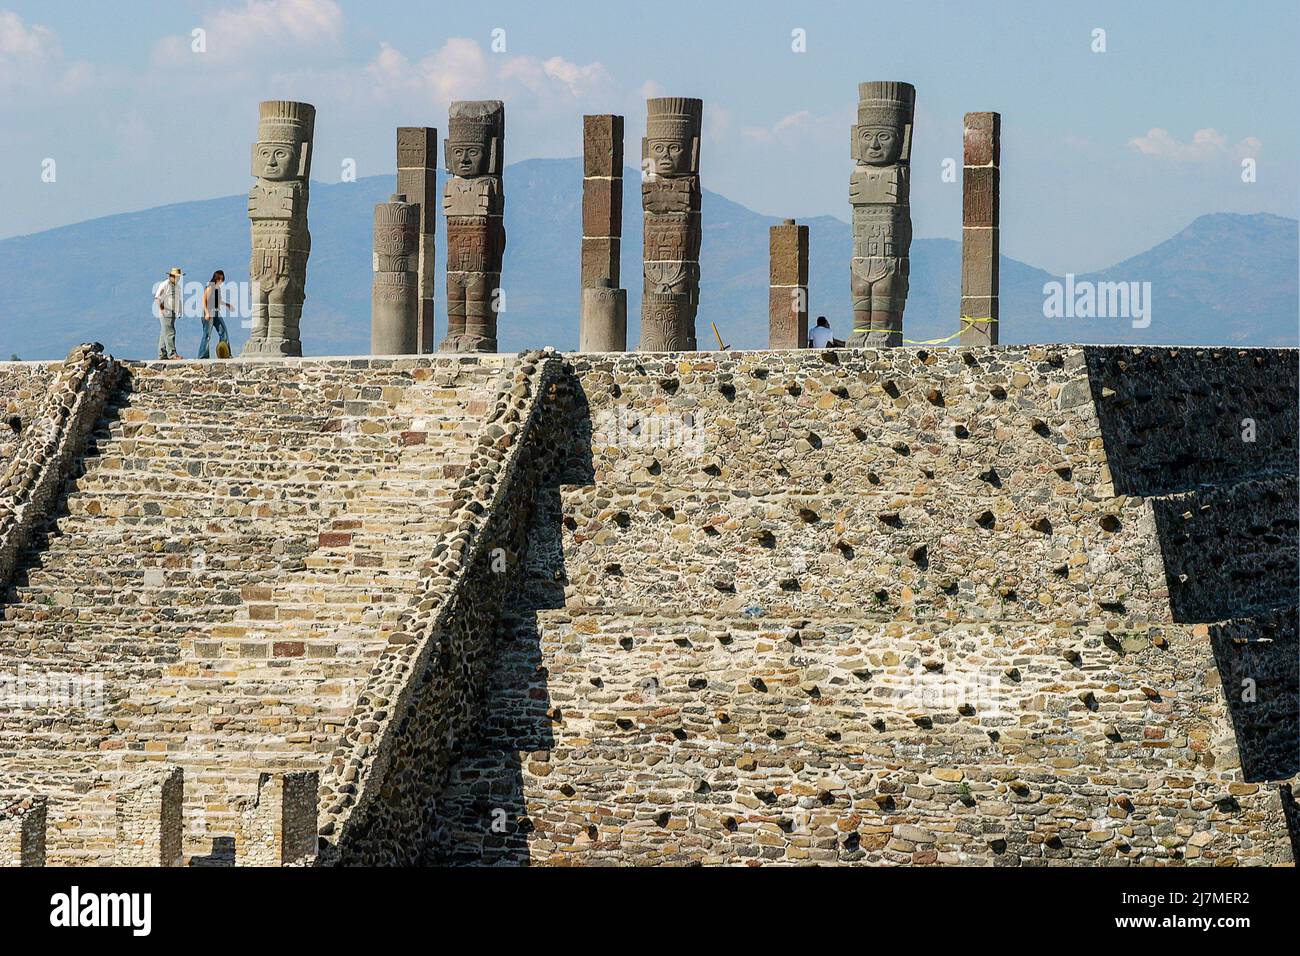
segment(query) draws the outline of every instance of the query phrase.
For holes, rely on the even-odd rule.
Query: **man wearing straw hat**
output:
[[[174,267],[170,271],[166,280],[156,288],[154,301],[155,311],[160,320],[161,328],[158,348],[160,360],[181,359],[175,348],[175,322],[181,306],[182,287],[180,282],[183,272],[179,267]]]

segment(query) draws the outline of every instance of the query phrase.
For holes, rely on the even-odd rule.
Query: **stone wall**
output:
[[[0,565],[0,589],[7,585],[20,552],[26,547],[35,529],[43,522],[74,461],[80,453],[118,375],[118,365],[96,345],[82,345],[73,350],[45,384],[43,400],[24,422],[21,411],[24,400],[33,408],[30,393],[42,377],[34,369],[31,386],[17,388],[12,399],[19,425],[18,439],[0,462]]]
[[[47,800],[43,797],[28,797],[21,799],[0,799],[0,866],[13,866],[36,867],[45,865],[45,855]]]
[[[159,816],[148,860],[209,863],[245,862],[311,864],[311,798],[319,772],[319,863],[808,863],[1044,865],[1281,864],[1292,861],[1300,762],[1296,604],[1296,353],[1262,350],[1031,348],[498,356],[133,365],[65,475],[70,481],[21,554],[0,622],[0,669],[83,670],[103,680],[101,709],[26,707],[0,714],[0,796],[5,807],[47,808],[50,862],[101,862],[123,852],[118,815],[141,770],[185,777],[181,813]],[[0,820],[8,858],[20,816]],[[66,368],[100,368],[89,352]]]
[[[563,422],[546,412],[545,398],[554,388],[563,363],[548,352],[522,355],[513,380],[488,417],[455,496],[458,506],[452,517],[454,532],[435,550],[419,596],[381,656],[349,719],[322,783],[321,836],[326,840],[324,862],[351,864],[408,864],[417,861],[428,819],[456,747],[473,734],[483,707],[483,690],[503,607],[519,586],[534,492],[561,442]]]
[[[419,586],[423,563],[453,528],[451,513],[473,442],[516,362],[513,355],[279,362],[131,363],[94,429],[87,453],[74,463],[64,493],[23,552],[0,619],[1,692],[23,694],[19,705],[0,708],[0,795],[49,797],[49,859],[53,864],[103,862],[116,856],[116,797],[136,772],[163,764],[184,769],[184,857],[193,864],[230,863],[243,825],[242,807],[268,772],[323,770],[359,692]]]
[[[7,462],[16,450],[24,428],[31,425],[47,397],[50,384],[54,379],[61,363],[56,362],[34,363],[0,362],[0,466]]]
[[[1285,807],[1297,767],[1295,641],[1295,424],[1275,417],[1250,448],[1222,429],[1239,414],[1194,385],[1215,367],[1225,393],[1267,397],[1296,413],[1295,352],[1228,353],[1029,347],[1024,349],[571,356],[579,396],[570,461],[541,492],[529,539],[529,585],[499,646],[480,737],[461,751],[440,799],[424,858],[432,863],[821,863],[1034,865],[1275,864],[1292,861]],[[1160,483],[1144,471],[1134,434],[1182,472]],[[1137,399],[1142,383],[1164,377],[1182,398]],[[1179,538],[1161,527],[1170,514],[1210,523]],[[1148,411],[1101,412],[1111,389]],[[1191,569],[1191,593],[1174,598],[1169,587]],[[1143,370],[1125,380],[1117,355]],[[1185,459],[1199,445],[1202,465]]]

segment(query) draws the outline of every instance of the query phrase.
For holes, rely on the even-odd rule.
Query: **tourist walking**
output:
[[[160,360],[181,359],[176,350],[175,338],[176,334],[175,324],[182,304],[182,289],[180,282],[183,272],[178,266],[170,270],[166,279],[155,291],[154,304],[161,326],[158,348]]]
[[[225,278],[223,270],[216,270],[205,288],[202,301],[203,315],[203,330],[198,355],[198,359],[208,359],[210,336],[214,328],[218,336],[217,357],[222,359],[231,357],[228,332],[222,313],[225,307],[222,288]]]

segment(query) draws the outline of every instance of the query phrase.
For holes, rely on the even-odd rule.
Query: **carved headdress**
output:
[[[262,101],[259,106],[258,142],[254,146],[255,158],[258,144],[282,144],[294,146],[298,151],[298,161],[297,178],[307,179],[310,173],[311,146],[314,135],[315,107],[306,103],[290,101]]]
[[[915,102],[915,87],[909,83],[898,81],[872,81],[860,83],[858,89],[859,100],[857,112],[858,127],[887,127],[897,130],[902,142],[898,162],[909,163]],[[854,131],[854,158],[857,158],[857,126]]]
[[[668,141],[680,143],[690,156],[689,169],[691,173],[698,173],[703,103],[701,99],[678,97],[661,97],[647,99],[647,136],[643,139],[642,156],[644,162],[650,155],[650,143],[656,141]]]
[[[452,144],[472,144],[482,146],[488,155],[486,175],[500,175],[503,165],[504,105],[502,101],[485,100],[481,101],[455,101],[450,104],[448,137],[444,141],[444,150],[448,151]],[[447,168],[453,168],[449,153],[446,158]]]

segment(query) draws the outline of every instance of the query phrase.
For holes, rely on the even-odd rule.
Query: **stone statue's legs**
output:
[[[900,259],[886,275],[871,285],[871,346],[897,347],[902,345],[903,312],[908,291],[907,259]]]
[[[467,276],[465,287],[465,315],[464,336],[460,351],[495,352],[497,347],[495,304],[500,273],[472,273]]]
[[[903,311],[908,290],[908,260],[895,258],[854,258],[851,267],[851,286],[854,320],[853,329],[847,344],[852,347],[896,347],[902,345],[902,331]]]
[[[256,279],[253,283],[250,322],[250,336],[242,350],[242,354],[257,354],[266,338],[268,325],[268,296]]]
[[[852,259],[851,264],[851,288],[853,323],[846,344],[851,347],[862,347],[867,345],[872,328],[872,318],[871,299],[872,283],[868,277],[867,261],[862,259]]]
[[[439,346],[439,351],[457,351],[459,342],[465,333],[466,319],[466,284],[467,274],[463,272],[448,271],[446,275],[448,326],[447,334]]]

